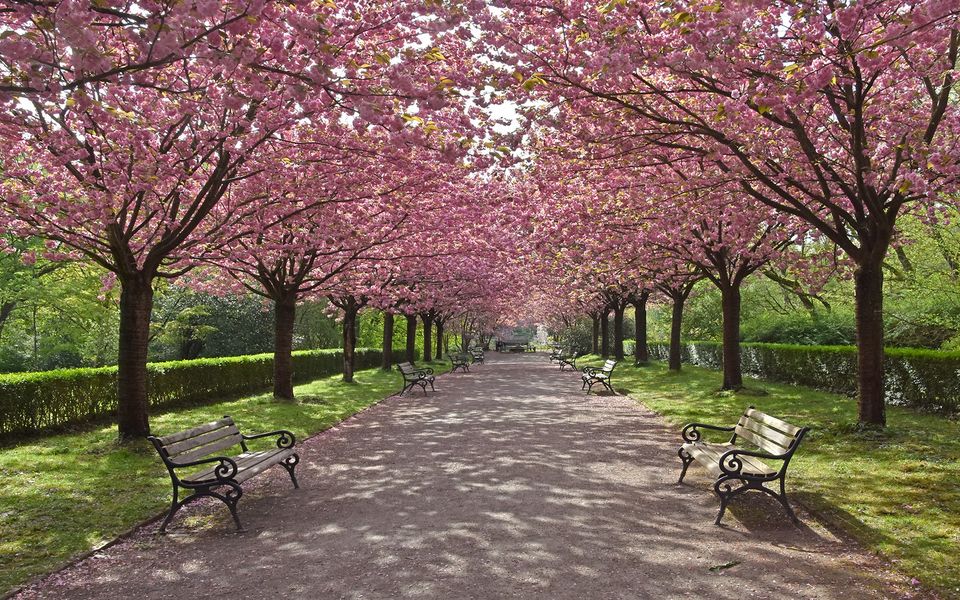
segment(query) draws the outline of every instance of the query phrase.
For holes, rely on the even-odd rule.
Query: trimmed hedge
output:
[[[116,366],[0,375],[0,436],[18,435],[100,419],[113,415],[117,407]],[[234,357],[208,358],[184,361],[149,363],[147,367],[150,407],[154,409],[184,404],[216,401],[226,397],[262,391],[271,388],[273,381],[273,354],[260,354]],[[294,382],[304,382],[342,372],[343,350],[330,349],[293,352]],[[356,353],[357,369],[373,368],[381,364],[382,354],[379,349],[357,348]],[[396,351],[398,357],[403,353]]]
[[[741,343],[743,372],[756,377],[810,387],[851,396],[857,394],[857,352],[855,346],[816,346],[762,343]],[[888,403],[944,413],[960,413],[960,352],[901,348],[886,349],[885,372],[885,390]],[[684,343],[681,354],[683,362],[713,369],[722,369],[722,345],[718,342],[697,342]],[[658,342],[649,344],[651,358],[662,361],[668,358],[669,344]]]

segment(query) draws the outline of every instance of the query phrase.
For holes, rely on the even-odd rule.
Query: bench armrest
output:
[[[704,429],[716,431],[731,432],[735,430],[734,426],[725,427],[701,423],[690,423],[684,427],[681,434],[684,441],[687,442],[697,442],[701,440],[702,434],[698,429]]]
[[[423,378],[430,376],[434,374],[433,368],[418,368],[417,373],[418,377]]]
[[[599,367],[590,366],[586,366],[582,368],[582,373],[590,377],[595,376],[598,371],[600,370]]]
[[[746,456],[769,460],[785,460],[793,453],[775,454],[734,448],[724,453],[719,460],[719,466],[722,472],[726,475],[740,475],[743,467],[743,462],[737,456]]]
[[[290,448],[294,446],[295,442],[295,437],[293,433],[287,430],[278,430],[274,431],[248,435],[243,434],[242,437],[245,440],[250,440],[263,438],[277,436],[276,444],[278,448]]]

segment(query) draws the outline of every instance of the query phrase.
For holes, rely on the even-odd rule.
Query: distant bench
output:
[[[715,523],[719,525],[729,502],[732,498],[751,489],[766,493],[777,499],[793,521],[798,521],[787,500],[785,489],[785,479],[787,468],[794,453],[808,431],[809,427],[799,427],[759,411],[752,406],[747,408],[735,426],[722,427],[699,423],[688,424],[682,431],[683,444],[678,451],[682,466],[678,484],[682,482],[690,464],[695,461],[706,467],[715,478],[714,489],[720,500],[720,507]],[[701,429],[733,433],[730,440],[723,443],[709,443],[702,440]],[[779,493],[762,484],[779,481]],[[779,465],[775,467],[770,466],[762,460],[779,461]],[[736,445],[739,440],[749,443],[752,449]],[[740,483],[739,487],[734,488],[731,483]]]
[[[459,353],[449,354],[448,352],[448,358],[451,363],[451,372],[455,372],[459,369],[465,372],[469,372],[469,367],[471,360],[471,355],[464,353]]]
[[[565,371],[568,367],[574,371],[577,371],[576,361],[578,357],[576,354],[567,354],[561,351],[556,359],[561,371]]]
[[[435,377],[432,369],[428,368],[419,368],[408,362],[398,363],[397,367],[403,378],[403,387],[399,394],[401,396],[407,391],[411,389],[415,386],[420,386],[426,395],[426,386],[429,385],[432,391],[435,391],[434,386]]]
[[[160,528],[163,533],[177,511],[185,505],[204,496],[216,497],[227,505],[238,530],[243,530],[235,507],[243,494],[241,483],[278,464],[288,472],[295,488],[299,488],[294,470],[299,461],[299,455],[294,451],[295,437],[290,431],[282,430],[252,435],[242,435],[231,417],[225,415],[222,419],[166,436],[148,436],[169,472],[173,485],[173,495],[170,509]],[[246,441],[275,436],[276,449],[249,452]],[[230,456],[223,451],[240,446],[241,453]],[[190,495],[179,501],[180,488],[194,492]]]
[[[609,358],[601,368],[588,366],[583,368],[582,373],[582,380],[583,382],[582,389],[586,389],[588,394],[591,392],[593,386],[599,383],[605,388],[612,393],[614,392],[611,382],[612,373],[618,362]]]

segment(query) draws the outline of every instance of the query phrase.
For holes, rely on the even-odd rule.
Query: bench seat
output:
[[[232,477],[233,482],[241,483],[296,454],[292,448],[279,448],[264,451],[246,452],[230,458],[237,464],[237,474]],[[215,466],[181,478],[184,483],[193,483],[216,482],[215,470],[219,467]]]
[[[719,465],[721,457],[727,452],[738,447],[728,442],[722,443],[691,442],[683,444],[682,449],[711,473],[715,477],[721,476],[723,472]],[[757,458],[744,456],[741,459],[743,463],[742,473],[762,476],[774,474],[779,470],[765,464]]]

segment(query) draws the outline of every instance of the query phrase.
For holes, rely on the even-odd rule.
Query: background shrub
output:
[[[784,344],[742,343],[742,365],[745,373],[760,378],[819,389],[851,396],[857,394],[857,355],[855,346],[813,346]],[[886,349],[885,391],[887,403],[943,413],[960,413],[960,352],[899,348]],[[682,350],[682,362],[713,369],[722,368],[722,345],[717,342],[697,342],[684,343]],[[667,343],[658,342],[650,344],[651,357],[657,360],[667,360],[669,347]]]
[[[116,367],[102,367],[0,375],[0,437],[30,433],[41,430],[77,424],[114,415],[116,408]],[[254,355],[155,363],[148,363],[148,391],[151,408],[156,409],[182,404],[212,402],[231,396],[263,391],[272,387],[273,354]],[[341,372],[343,356],[339,348],[293,352],[294,381],[300,383]],[[373,368],[381,364],[382,353],[379,349],[357,348],[356,353],[357,369]],[[398,358],[403,353],[395,351]]]

